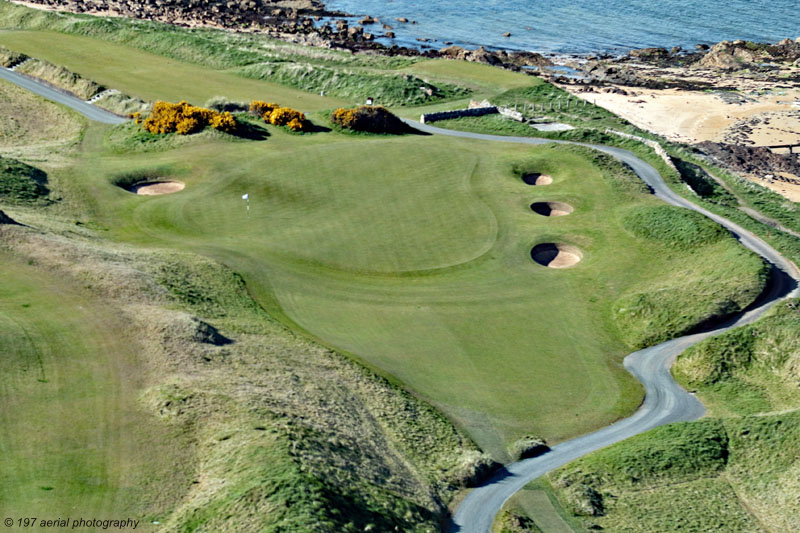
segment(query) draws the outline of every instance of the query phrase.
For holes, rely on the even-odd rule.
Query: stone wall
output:
[[[430,113],[421,115],[420,122],[424,124],[435,121],[453,119],[465,117],[474,117],[498,113],[498,108],[494,106],[486,106],[484,107],[477,107],[473,108],[439,112]]]

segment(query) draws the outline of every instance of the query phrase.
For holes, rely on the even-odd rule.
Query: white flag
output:
[[[242,197],[242,199],[246,199],[245,200],[249,199],[249,192],[248,194],[244,194]]]

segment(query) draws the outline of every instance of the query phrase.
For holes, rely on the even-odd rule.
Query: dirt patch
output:
[[[531,256],[534,261],[539,264],[551,268],[567,268],[573,266],[582,260],[582,252],[576,247],[571,245],[559,243],[542,243],[535,246],[531,251]]]
[[[132,185],[128,190],[134,194],[148,196],[170,194],[178,192],[185,188],[185,183],[178,181],[153,181],[149,182],[145,182]]]
[[[551,176],[539,173],[531,173],[523,176],[522,178],[525,183],[529,185],[533,185],[537,186],[542,185],[550,185],[553,181]]]
[[[530,205],[532,211],[542,216],[552,217],[563,216],[571,214],[574,210],[572,206],[568,204],[560,202],[536,202]]]

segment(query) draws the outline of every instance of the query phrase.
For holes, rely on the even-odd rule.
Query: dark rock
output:
[[[664,48],[644,48],[642,49],[637,49],[629,51],[629,55],[634,58],[649,60],[656,59],[664,58],[668,56],[669,52]]]
[[[797,176],[800,183],[800,163],[799,154],[781,154],[772,152],[769,148],[761,146],[746,146],[705,141],[696,145],[698,149],[714,160],[735,171],[759,176],[774,175],[780,173],[788,173]]]

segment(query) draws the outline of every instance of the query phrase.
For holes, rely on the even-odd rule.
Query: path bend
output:
[[[671,376],[670,369],[680,353],[704,339],[757,320],[773,305],[784,298],[799,296],[798,283],[800,272],[794,264],[753,233],[725,218],[694,204],[671,190],[656,169],[627,150],[607,146],[523,137],[511,137],[447,130],[406,120],[406,123],[422,132],[484,141],[539,145],[550,143],[581,145],[606,153],[628,165],[652,190],[654,195],[668,204],[694,210],[722,225],[732,232],[742,245],[760,255],[774,267],[771,285],[752,308],[731,318],[726,324],[713,330],[681,337],[629,354],[624,361],[624,367],[645,386],[645,400],[638,410],[631,416],[594,432],[554,445],[550,451],[540,456],[519,461],[506,466],[481,485],[470,492],[457,508],[452,518],[449,529],[451,533],[489,533],[495,517],[509,498],[531,481],[582,456],[662,425],[675,422],[697,420],[705,414],[705,408],[698,399],[680,387]]]

